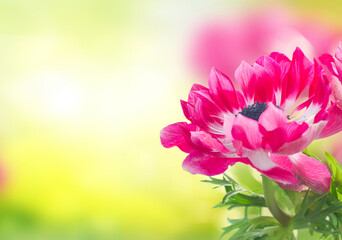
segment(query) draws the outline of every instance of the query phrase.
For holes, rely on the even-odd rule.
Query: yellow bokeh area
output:
[[[186,50],[189,46],[192,32],[204,21],[215,16],[223,16],[258,7],[257,1],[219,1],[215,3],[208,1],[121,1],[99,0],[51,1],[0,0],[0,167],[1,171],[0,198],[0,239],[167,239],[195,240],[202,239],[218,239],[229,212],[225,209],[213,209],[214,205],[220,201],[223,191],[201,182],[206,176],[193,176],[181,169],[181,164],[186,155],[177,149],[165,149],[160,145],[159,131],[168,124],[185,120],[178,99],[185,99],[197,76],[189,67]],[[254,178],[258,176],[248,168],[238,164],[231,173],[246,175],[241,181],[258,191],[260,185]]]

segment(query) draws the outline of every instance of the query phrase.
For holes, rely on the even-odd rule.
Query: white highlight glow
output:
[[[39,118],[51,117],[55,119],[73,116],[79,112],[82,101],[81,93],[81,89],[78,85],[75,78],[72,77],[72,75],[57,71],[49,71],[47,72],[42,72],[29,78],[23,85],[15,87],[14,95],[15,101],[19,103],[29,113],[39,116]]]
[[[42,84],[41,92],[40,96],[44,102],[44,107],[46,111],[54,116],[64,116],[72,114],[79,109],[81,97],[80,90],[76,85],[74,81],[70,75],[65,74],[57,72],[49,72],[38,76],[38,83]]]

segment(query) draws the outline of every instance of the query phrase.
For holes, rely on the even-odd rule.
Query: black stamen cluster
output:
[[[248,118],[253,119],[257,121],[262,113],[266,110],[267,106],[267,104],[266,103],[262,103],[256,102],[252,105],[250,105],[242,109],[241,113],[240,111],[239,113]]]

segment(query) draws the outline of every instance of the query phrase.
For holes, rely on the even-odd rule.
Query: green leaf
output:
[[[255,231],[245,232],[237,235],[233,235],[230,239],[231,240],[250,240],[259,239],[264,236],[268,234],[266,233],[261,230],[253,230]]]
[[[222,237],[234,230],[241,227],[244,223],[245,225],[246,219],[240,219],[238,220],[230,220],[231,224],[230,226],[223,228],[223,232],[221,236],[220,235],[220,239],[222,239]]]
[[[230,240],[234,240],[264,239],[267,235],[272,233],[273,230],[278,231],[279,224],[275,218],[267,216],[263,216],[255,218],[249,219],[243,218],[245,219],[235,219],[237,220],[230,219],[227,220],[232,224],[224,229],[224,232],[221,237],[221,238],[225,235],[229,233],[234,230],[238,230],[230,237]]]
[[[209,180],[201,180],[201,182],[209,183],[212,184],[222,186],[232,186],[232,183],[224,179],[219,179],[212,177],[208,177],[211,179]]]
[[[307,190],[305,195],[299,210],[295,216],[295,218],[299,218],[304,216],[306,211],[308,207],[309,206],[308,201],[309,190]]]
[[[340,190],[342,190],[341,187],[339,187],[341,182],[342,182],[342,167],[341,165],[330,153],[326,152],[325,155],[326,155],[326,159],[329,165],[331,171],[333,183],[334,182],[336,183]]]
[[[250,196],[240,193],[236,193],[238,194],[230,194],[228,198],[225,198],[225,201],[218,204],[214,206],[214,208],[223,207],[227,207],[230,209],[234,208],[235,207],[241,207],[245,206],[250,207],[266,207],[265,201],[263,197],[257,196]]]

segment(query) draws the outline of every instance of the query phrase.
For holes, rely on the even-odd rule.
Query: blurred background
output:
[[[179,240],[218,239],[222,227],[227,225],[226,218],[237,213],[211,208],[222,199],[223,192],[199,181],[207,177],[192,175],[182,170],[181,164],[186,155],[177,149],[164,149],[160,144],[159,131],[168,124],[185,120],[178,99],[186,99],[192,83],[206,84],[210,67],[215,66],[233,78],[235,69],[243,59],[251,63],[259,56],[280,50],[290,56],[296,46],[300,46],[309,57],[316,57],[325,52],[333,53],[342,37],[342,1],[295,0],[285,1],[248,0],[191,1],[187,0],[165,1],[150,0],[142,1],[85,0],[80,1],[0,0],[0,239],[116,239],[135,240],[146,239]],[[250,169],[238,164],[227,171],[230,175],[257,191],[260,186]],[[311,148],[319,154],[325,151],[338,152],[341,135],[312,144]]]

